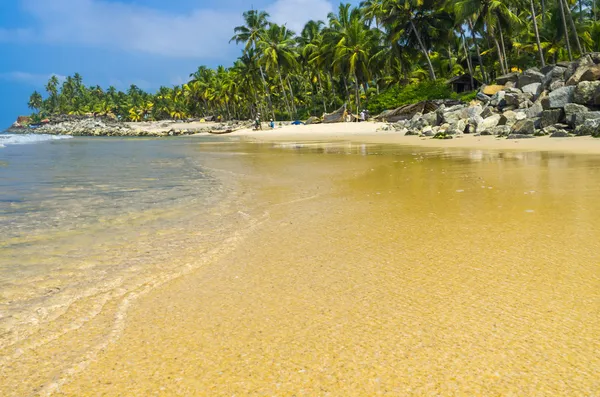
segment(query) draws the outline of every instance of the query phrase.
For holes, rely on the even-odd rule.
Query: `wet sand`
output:
[[[294,396],[458,396],[462,395],[593,396],[600,392],[598,373],[600,366],[600,206],[596,205],[600,187],[600,159],[593,156],[471,150],[415,149],[391,145],[343,144],[236,143],[208,145],[201,149],[232,154],[211,165],[235,181],[237,195],[213,213],[222,214],[220,231],[215,225],[197,225],[196,235],[209,235],[201,241],[192,235],[171,241],[176,248],[154,265],[185,269],[108,300],[100,315],[81,328],[25,352],[5,367],[0,389],[1,395],[116,396],[123,395]]]
[[[372,122],[365,122],[361,123],[347,123],[292,126],[277,127],[273,130],[267,129],[260,131],[254,131],[250,129],[239,130],[230,135],[261,141],[301,142],[310,141],[345,141],[375,144],[388,144],[434,148],[470,148],[486,150],[548,151],[567,153],[600,154],[600,139],[588,136],[564,138],[536,137],[525,139],[514,139],[510,140],[493,136],[478,136],[466,134],[450,140],[442,140],[413,136],[407,136],[395,131],[381,131],[380,129],[388,124]]]

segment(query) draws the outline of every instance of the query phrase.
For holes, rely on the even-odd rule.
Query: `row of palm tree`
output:
[[[36,91],[30,98],[29,106],[41,114],[111,114],[123,120],[180,119],[212,115],[227,119],[255,118],[258,112],[276,119],[305,117],[330,111],[346,103],[356,112],[383,90],[427,80],[442,80],[467,72],[480,82],[490,83],[500,74],[564,60],[572,60],[589,51],[600,51],[600,0],[365,0],[357,7],[341,3],[337,12],[328,14],[327,21],[309,21],[298,35],[283,25],[270,22],[267,12],[252,10],[243,13],[244,24],[235,28],[231,41],[242,45],[241,56],[228,68],[221,66],[214,69],[202,66],[192,73],[188,83],[173,87],[162,87],[152,95],[133,85],[125,93],[110,87],[105,91],[98,87],[85,87],[79,74],[66,78],[62,85],[54,75],[46,86],[46,98]]]

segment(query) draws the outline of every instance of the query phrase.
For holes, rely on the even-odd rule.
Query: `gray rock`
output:
[[[577,85],[581,80],[584,74],[586,73],[590,66],[594,65],[594,64],[590,56],[582,56],[578,61],[571,64],[565,73],[566,86],[570,86]]]
[[[579,136],[586,135],[590,135],[594,137],[600,137],[600,119],[589,119],[591,120],[586,120],[583,124],[578,126],[575,130],[575,134]]]
[[[506,103],[504,99],[507,92],[503,91],[499,91],[491,97],[489,104],[491,106],[497,107],[498,106],[504,106]]]
[[[573,99],[575,88],[574,86],[565,86],[549,93],[548,97],[546,99],[548,102],[548,108],[564,108],[565,105],[573,102]]]
[[[517,112],[510,110],[509,111],[505,111],[501,116],[500,120],[499,121],[499,125],[507,125],[511,127],[516,123],[521,120],[523,120],[527,117],[525,113],[521,112],[522,111]]]
[[[598,94],[600,94],[600,81],[583,81],[578,83],[574,92],[574,97],[572,101],[578,104],[587,104],[594,105],[595,99]]]
[[[467,120],[463,119],[460,119],[462,120],[458,120],[455,124],[450,124],[448,128],[447,129],[447,134],[452,135],[459,135],[464,133],[467,125]]]
[[[481,92],[478,92],[476,96],[476,99],[484,103],[488,103],[490,100],[490,96],[487,95]]]
[[[564,80],[560,79],[558,80],[553,80],[549,85],[549,89],[552,91],[556,90],[565,86],[565,84]]]
[[[511,132],[512,134],[523,135],[533,135],[535,132],[535,124],[534,120],[530,119],[525,119],[523,120],[517,121],[512,127]]]
[[[580,126],[585,124],[588,120],[593,120],[600,119],[600,111],[587,111],[589,112],[584,112],[576,113],[572,116],[571,123],[574,128],[576,128]]]
[[[545,75],[534,69],[529,69],[524,72],[518,77],[518,87],[522,89],[524,87],[531,84],[536,83],[542,84],[544,80]]]
[[[586,70],[581,77],[580,81],[595,81],[600,80],[600,65],[595,64],[597,65],[589,66]]]
[[[526,107],[526,113],[527,117],[540,117],[543,110],[544,110],[542,105],[541,102],[537,102],[533,104],[529,103],[526,103],[528,107]]]
[[[438,125],[438,117],[436,113],[434,112],[429,112],[431,113],[424,114],[422,117],[423,120],[427,122],[428,125],[434,126]]]
[[[484,119],[494,114],[494,113],[491,107],[487,106],[483,108],[483,110],[481,114],[480,114]]]
[[[517,82],[519,78],[519,74],[515,72],[514,73],[510,73],[500,76],[496,78],[496,83],[500,85],[506,85],[507,82],[511,82],[515,83]]]
[[[573,103],[569,103],[571,104],[567,104],[564,108],[565,114],[565,122],[571,127],[575,126],[574,125],[573,120],[574,122],[574,115],[580,113],[584,112],[588,112],[589,110],[586,106]]]
[[[422,135],[427,136],[434,136],[435,134],[431,126],[424,126],[421,132]]]
[[[461,114],[463,119],[464,118],[470,118],[481,115],[483,111],[483,107],[480,105],[473,105],[475,106],[470,106],[462,110]]]
[[[522,91],[525,93],[531,94],[532,95],[534,101],[540,95],[543,89],[543,87],[541,83],[532,83],[522,87]]]
[[[507,125],[499,125],[497,126],[489,129],[488,132],[493,135],[504,136],[508,136],[511,132],[511,127]]]
[[[571,136],[566,130],[562,129],[557,129],[557,130],[551,133],[550,136],[552,138],[558,138],[569,137]]]
[[[541,128],[545,128],[553,125],[558,123],[564,119],[565,115],[564,109],[556,109],[544,110],[541,114],[541,119],[540,124]]]
[[[483,134],[483,132],[488,130],[498,125],[501,118],[501,115],[497,114],[494,114],[482,120],[482,122],[477,125],[476,131],[479,133]]]

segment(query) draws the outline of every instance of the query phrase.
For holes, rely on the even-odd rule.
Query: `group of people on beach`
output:
[[[258,113],[257,114],[254,124],[254,129],[257,130],[262,130],[261,115],[262,114]],[[270,119],[269,123],[269,127],[272,129],[276,128],[275,127],[275,123],[273,119]]]

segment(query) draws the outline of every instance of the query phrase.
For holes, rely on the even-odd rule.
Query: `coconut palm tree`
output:
[[[28,103],[28,107],[33,110],[37,111],[42,108],[43,103],[43,99],[40,93],[36,91],[34,91],[31,95]]]

